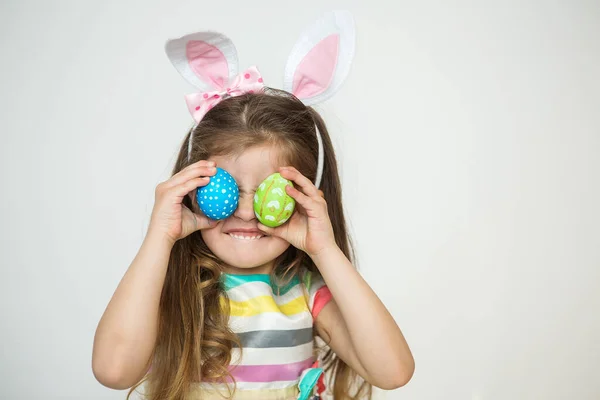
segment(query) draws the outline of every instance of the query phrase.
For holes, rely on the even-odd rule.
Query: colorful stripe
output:
[[[308,310],[306,300],[301,296],[287,303],[279,305],[276,303],[272,296],[265,295],[252,298],[246,301],[237,302],[237,301],[230,300],[230,316],[242,316],[247,317],[257,315],[263,313],[281,313],[287,316],[298,314]]]
[[[290,282],[286,285],[279,287],[271,283],[270,275],[266,274],[254,274],[246,275],[226,274],[222,274],[222,281],[225,291],[227,291],[244,284],[252,282],[260,282],[264,283],[274,291],[272,292],[278,295],[283,295],[301,282],[297,276],[292,278]]]
[[[231,351],[231,365],[237,365],[289,364],[303,361],[312,355],[314,344],[311,342],[299,346],[282,348],[233,348]]]
[[[237,382],[261,382],[284,381],[297,380],[304,369],[310,368],[314,361],[313,357],[300,362],[288,364],[268,365],[243,365],[230,367],[232,374]]]
[[[312,343],[313,339],[313,328],[303,328],[305,329],[291,330],[262,330],[239,333],[238,336],[241,342],[242,348],[281,348],[292,347],[308,343]]]
[[[285,294],[279,295],[273,295],[270,287],[267,286],[263,283],[248,283],[235,287],[227,292],[227,298],[234,301],[240,302],[249,300],[255,297],[266,295],[273,298],[277,305],[284,304],[300,296],[306,297],[307,293],[302,290],[298,285],[288,290]]]
[[[313,324],[313,319],[309,311],[307,311],[296,315],[286,316],[282,314],[270,313],[263,313],[249,317],[239,316],[241,317],[231,316],[229,319],[229,325],[232,331],[236,333],[255,331],[267,328],[273,328],[275,327],[282,330],[292,330],[308,328],[312,328]]]
[[[297,400],[299,392],[295,381],[290,382],[282,382],[285,386],[278,388],[245,389],[236,391],[234,396],[235,400]],[[190,395],[190,400],[202,399],[203,400],[223,400],[230,396],[226,386],[218,385],[219,386],[202,383],[193,386]],[[254,383],[246,382],[245,386],[254,385]],[[263,383],[259,383],[255,385],[266,385]]]
[[[315,320],[319,314],[326,304],[328,304],[332,299],[332,294],[327,286],[323,286],[316,291],[314,298],[312,309],[312,315]]]
[[[264,390],[280,390],[288,387],[297,385],[298,381],[298,377],[293,380],[287,381],[261,382],[244,382],[243,385],[238,385],[238,389],[243,386],[244,391],[260,392]],[[222,390],[227,389],[228,385],[220,383],[212,382],[196,382],[193,384],[197,387],[200,387],[209,389],[210,388],[218,390]]]

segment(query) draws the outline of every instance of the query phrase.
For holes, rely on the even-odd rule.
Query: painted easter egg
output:
[[[197,188],[197,202],[202,212],[208,217],[215,220],[219,220],[227,218],[233,214],[238,207],[239,191],[238,186],[234,178],[225,170],[217,167],[217,171],[215,175],[211,177],[208,185]]]
[[[285,188],[288,185],[293,186],[292,182],[282,177],[279,173],[275,173],[266,178],[258,187],[255,194],[253,206],[255,214],[259,221],[264,225],[271,227],[276,227],[285,223],[291,216],[295,208],[295,200],[286,193]]]

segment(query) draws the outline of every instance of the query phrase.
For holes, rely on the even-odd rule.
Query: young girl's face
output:
[[[267,236],[257,228],[258,221],[253,211],[253,200],[256,189],[265,178],[278,171],[278,168],[284,165],[277,149],[270,146],[258,146],[247,150],[237,157],[225,156],[210,157],[208,161],[215,161],[217,166],[229,172],[237,182],[239,189],[239,204],[234,214],[221,222],[216,227],[200,231],[203,239],[212,252],[225,263],[225,272],[241,273],[269,273],[273,267],[273,260],[284,252],[290,245],[285,240],[275,237]]]

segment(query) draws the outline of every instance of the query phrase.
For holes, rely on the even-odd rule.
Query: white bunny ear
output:
[[[215,32],[197,32],[175,39],[168,40],[165,45],[165,52],[172,63],[182,76],[190,83],[202,91],[208,91],[218,89],[224,89],[230,81],[237,75],[239,66],[238,64],[237,51],[231,40],[223,34]]]
[[[347,11],[333,11],[326,14],[304,32],[296,43],[287,61],[285,71],[283,88],[297,97],[307,105],[320,103],[328,99],[339,89],[349,72],[355,49],[355,32],[353,16]]]

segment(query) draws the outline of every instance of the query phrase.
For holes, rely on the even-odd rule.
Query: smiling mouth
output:
[[[258,240],[266,235],[254,233],[231,232],[228,235],[233,238],[237,240],[248,241],[253,241]]]

